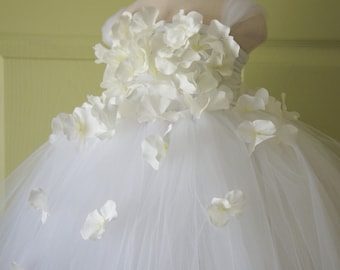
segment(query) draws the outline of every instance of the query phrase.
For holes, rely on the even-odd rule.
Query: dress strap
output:
[[[262,14],[262,15],[266,16],[266,10],[259,4],[258,4],[256,0],[224,0],[224,4],[221,19],[222,23],[223,23],[228,26],[231,26],[242,21],[249,19],[250,17]]]

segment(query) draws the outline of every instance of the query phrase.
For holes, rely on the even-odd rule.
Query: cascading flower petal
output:
[[[255,149],[255,147],[266,140],[267,140],[275,136],[276,131],[276,127],[274,123],[272,121],[268,120],[261,120],[247,121],[245,120],[238,126],[237,130],[240,136],[245,142],[248,146],[249,153],[252,153]]]
[[[116,208],[116,204],[113,200],[108,200],[100,209],[96,209],[90,213],[88,215],[81,231],[81,235],[84,240],[97,240],[101,239],[105,231],[107,224],[118,216]]]
[[[162,135],[164,136],[154,134],[150,135],[146,138],[144,140],[141,145],[144,159],[147,162],[156,170],[158,170],[160,165],[161,160],[166,156],[168,150],[169,144],[169,135],[173,125],[169,125],[167,131]]]
[[[49,212],[48,207],[48,198],[44,191],[40,188],[34,188],[36,189],[32,189],[29,195],[29,199],[28,200],[33,208],[39,210],[43,211],[42,212],[41,220],[42,224],[45,224],[46,223]]]
[[[211,204],[207,209],[208,214],[211,222],[214,226],[220,227],[225,225],[229,222],[231,217],[240,217],[244,210],[245,204],[245,196],[241,190],[232,190],[226,194],[224,198],[216,198],[216,197],[212,199]]]

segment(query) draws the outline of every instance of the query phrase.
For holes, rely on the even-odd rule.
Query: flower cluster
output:
[[[296,135],[298,131],[296,127],[286,122],[281,119],[298,119],[299,114],[295,112],[288,112],[285,102],[285,95],[283,95],[281,102],[270,96],[267,90],[263,88],[257,90],[255,94],[253,95],[244,94],[239,97],[233,109],[235,111],[244,119],[237,127],[237,131],[241,139],[246,143],[250,154],[254,151],[256,146],[265,141],[272,138],[276,138],[278,142],[290,145],[294,143]],[[266,114],[257,115],[258,112],[265,112]]]
[[[213,198],[210,205],[207,210],[211,223],[218,227],[224,226],[229,222],[231,217],[240,217],[244,210],[245,204],[245,196],[241,190],[232,190],[226,194],[224,198]]]
[[[52,120],[51,142],[64,135],[68,139],[84,143],[90,138],[107,139],[113,137],[120,120],[132,117],[141,123],[163,120],[169,123],[169,131],[162,135],[153,133],[143,141],[141,146],[145,160],[155,169],[159,169],[159,163],[166,155],[169,143],[169,134],[172,124],[188,113],[198,119],[204,111],[226,110],[232,106],[235,111],[244,116],[259,111],[266,111],[279,117],[283,114],[288,115],[281,104],[268,94],[268,90],[260,89],[253,95],[243,94],[234,102],[234,94],[226,82],[233,74],[234,63],[239,53],[239,46],[230,35],[230,29],[216,20],[212,20],[209,25],[202,24],[202,14],[192,11],[185,15],[183,9],[173,17],[171,22],[157,20],[158,10],[154,8],[144,8],[133,14],[124,11],[113,24],[110,31],[111,47],[107,48],[99,44],[95,45],[96,62],[107,64],[101,85],[104,90],[100,96],[89,96],[87,101],[80,107],[75,108],[72,114],[60,114]],[[258,144],[273,137],[278,137],[280,141],[286,141],[297,132],[293,126],[284,126],[279,131],[277,124],[267,119],[245,119],[237,128],[240,136],[246,143],[251,154]],[[290,117],[296,117],[291,113]]]
[[[149,122],[158,119],[166,120],[170,123],[177,121],[182,115],[182,111],[190,111],[193,116],[199,118],[203,110],[213,110],[228,109],[233,97],[232,91],[222,83],[224,79],[232,74],[234,62],[239,52],[239,46],[229,34],[230,29],[214,19],[209,25],[202,24],[202,15],[196,12],[185,14],[182,10],[174,16],[171,22],[157,21],[158,10],[153,8],[145,8],[133,14],[124,11],[111,27],[111,47],[107,48],[99,44],[95,46],[96,63],[105,63],[106,67],[101,85],[104,90],[101,96],[89,96],[87,102],[74,110],[72,114],[59,114],[52,122],[52,134],[49,140],[54,141],[59,135],[65,135],[68,139],[83,142],[92,137],[103,139],[113,137],[118,122],[122,119],[135,116],[139,122]]]

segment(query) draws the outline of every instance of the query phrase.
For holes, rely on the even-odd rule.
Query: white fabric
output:
[[[226,26],[231,26],[237,23],[245,20],[253,16],[261,14],[265,16],[266,12],[264,8],[255,1],[257,0],[225,0],[222,11],[221,15],[222,21]],[[116,21],[117,17],[126,9],[122,8],[105,22],[102,28],[102,38],[105,44],[111,47],[111,28],[112,24]]]
[[[222,20],[225,25],[231,26],[237,23],[245,20],[248,19],[253,16],[260,15],[266,15],[266,13],[265,9],[254,0],[225,0],[225,2],[222,15],[223,20]]]
[[[287,112],[284,105],[268,95],[266,90],[240,89],[242,67],[248,57],[241,51],[230,78],[223,80],[226,91],[232,89],[234,95],[227,107],[214,102],[215,95],[209,96],[209,101],[219,110],[209,111],[206,105],[198,117],[189,110],[181,111],[181,117],[169,125],[169,121],[159,118],[141,123],[133,116],[120,119],[114,134],[105,140],[93,136],[83,141],[70,140],[57,134],[34,153],[6,179],[6,198],[0,209],[3,213],[0,222],[0,270],[53,270],[231,270],[336,270],[340,268],[339,224],[340,202],[340,144],[296,120],[296,114]],[[83,123],[96,117],[89,112],[98,114],[104,123],[112,124],[107,117],[116,101],[113,97],[103,108],[97,98],[91,97],[96,109],[77,116],[76,131],[82,135],[96,133],[101,124],[88,131]],[[143,147],[146,141],[150,143],[147,155],[155,154],[158,162],[153,167],[146,161]],[[68,125],[62,127],[68,131],[74,123],[72,116],[61,115]],[[111,53],[99,56],[110,63]],[[159,135],[155,145],[146,139]],[[54,129],[58,131],[62,122],[54,121]],[[154,96],[158,88],[157,84],[154,89],[148,89]],[[206,65],[196,65],[197,69],[205,69]],[[220,77],[220,73],[214,72],[215,77]],[[156,79],[162,75],[155,73]]]

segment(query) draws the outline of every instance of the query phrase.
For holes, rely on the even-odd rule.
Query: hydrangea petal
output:
[[[163,136],[154,134],[150,135],[143,140],[142,145],[141,144],[144,160],[147,162],[156,170],[158,170],[161,161],[166,155],[168,151],[169,143],[170,137],[169,139],[170,132],[172,129],[172,125],[170,124],[167,129]]]
[[[44,191],[40,188],[34,188],[36,189],[32,189],[29,195],[29,199],[28,200],[33,208],[42,211],[42,215],[41,220],[42,224],[45,224],[48,214],[48,198]]]
[[[116,203],[112,200],[108,200],[100,209],[96,209],[90,213],[88,215],[81,231],[81,235],[84,240],[97,240],[101,239],[105,231],[107,223],[111,221],[113,219],[117,217]]]
[[[213,198],[210,205],[207,209],[208,215],[212,224],[219,227],[226,225],[230,220],[231,217],[240,217],[244,210],[245,204],[245,198],[243,192],[239,190],[232,190],[226,194],[224,198]]]
[[[269,120],[255,120],[253,121],[244,121],[238,126],[237,130],[242,139],[248,144],[248,149],[251,154],[254,151],[256,146],[266,140],[271,138],[275,136],[276,130],[276,128],[273,122]]]

